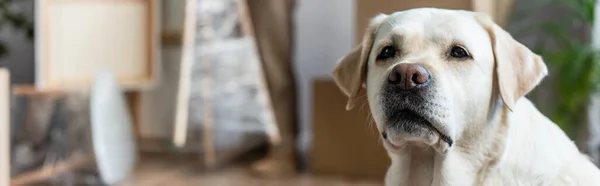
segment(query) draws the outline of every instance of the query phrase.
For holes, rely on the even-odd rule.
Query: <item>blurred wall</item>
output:
[[[14,29],[6,26],[0,28],[0,40],[5,43],[9,53],[4,57],[0,59],[0,66],[3,67],[8,66],[11,71],[11,82],[19,84],[30,84],[34,83],[34,45],[33,40],[28,39],[22,31]],[[23,13],[28,19],[33,20],[34,14],[34,0],[22,0],[20,1],[14,1],[13,5],[10,8]]]
[[[295,27],[295,36],[294,57],[298,88],[300,131],[298,143],[301,152],[305,153],[311,142],[312,136],[312,84],[314,79],[319,78],[332,79],[330,74],[337,61],[351,50],[354,42],[354,34],[355,0],[297,0],[296,4]]]

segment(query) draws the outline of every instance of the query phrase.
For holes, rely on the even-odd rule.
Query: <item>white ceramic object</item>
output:
[[[122,91],[111,72],[103,71],[97,75],[92,88],[91,97],[91,114],[92,136],[93,143],[96,160],[101,177],[106,184],[113,185],[118,183],[127,177],[134,167],[137,159],[135,139],[132,125],[133,123]]]

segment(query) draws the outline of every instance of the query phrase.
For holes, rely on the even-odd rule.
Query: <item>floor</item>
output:
[[[261,177],[244,168],[244,163],[236,163],[235,166],[226,166],[224,165],[219,168],[205,169],[200,160],[197,156],[181,156],[177,155],[176,157],[169,156],[149,157],[140,157],[136,168],[126,180],[115,186],[284,186],[282,185],[291,186],[377,186],[384,185],[378,180],[370,180],[347,178],[328,176],[319,176],[304,174],[271,178]],[[18,182],[22,185],[41,186],[67,185],[98,184],[98,174],[92,170],[89,174],[80,174],[76,176],[67,174],[62,176],[60,181],[51,183],[43,182],[34,184],[30,182]],[[73,184],[73,181],[67,181],[75,179],[80,181],[74,181],[81,184]]]
[[[379,182],[373,181],[357,180],[332,177],[320,177],[308,175],[301,175],[276,178],[260,178],[251,174],[243,168],[229,168],[210,171],[197,169],[192,163],[181,163],[167,162],[159,160],[149,161],[147,160],[139,166],[133,174],[130,179],[126,180],[121,186],[190,186],[201,186],[205,185],[210,186],[278,186],[286,185],[291,186],[376,186],[383,185]]]

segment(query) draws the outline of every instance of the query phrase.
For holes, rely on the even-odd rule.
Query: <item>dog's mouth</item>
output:
[[[445,150],[454,144],[452,138],[440,130],[441,124],[425,114],[420,113],[416,111],[408,109],[402,109],[389,116],[388,117],[388,123],[386,129],[382,132],[382,136],[389,146],[396,148],[402,146],[408,142],[421,142],[433,147],[440,152],[445,152]]]

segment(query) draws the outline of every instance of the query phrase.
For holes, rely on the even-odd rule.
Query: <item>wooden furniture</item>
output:
[[[10,90],[10,84],[9,71],[4,68],[0,68],[0,186],[8,186],[10,179],[10,133],[9,135],[10,127],[10,115],[9,110],[10,102],[9,104]]]
[[[186,0],[184,23],[183,45],[182,49],[180,70],[179,71],[179,78],[176,107],[175,122],[174,120],[175,127],[173,140],[175,145],[180,147],[186,144],[188,125],[188,117],[189,97],[192,62],[193,62],[193,52],[196,28],[196,0]]]

